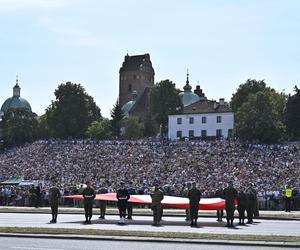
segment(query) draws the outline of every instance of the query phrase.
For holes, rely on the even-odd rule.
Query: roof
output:
[[[186,91],[179,93],[179,96],[184,107],[192,104],[199,101],[200,99],[200,97],[196,94],[195,94],[189,90],[189,91],[184,90]]]
[[[122,110],[125,116],[129,116],[128,115],[133,106],[135,105],[136,101],[137,100],[132,100],[126,103],[122,106]]]
[[[232,111],[227,103],[225,103],[222,105],[218,102],[210,100],[201,100],[184,107],[183,108],[180,114],[190,114],[209,113],[219,113],[232,112]]]
[[[23,98],[15,96],[8,98],[3,104],[1,108],[1,112],[2,111],[5,113],[8,109],[13,108],[24,108],[30,111],[30,112],[32,111],[31,108],[30,104]]]
[[[120,71],[132,71],[139,70],[141,65],[147,60],[150,62],[150,55],[148,54],[141,55],[129,56],[128,53],[125,57],[124,61],[121,68],[120,67]]]

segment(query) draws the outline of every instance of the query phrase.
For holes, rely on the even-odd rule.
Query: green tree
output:
[[[107,119],[102,119],[104,120],[95,121],[91,123],[86,132],[86,135],[88,138],[100,140],[106,140],[111,138],[111,125],[109,120]]]
[[[100,110],[95,103],[92,97],[88,95],[83,87],[79,84],[74,84],[70,82],[66,82],[65,84],[60,84],[55,91],[56,100],[47,108],[46,113],[46,121],[50,131],[51,136],[59,138],[66,138],[70,137],[75,138],[80,138],[84,137],[86,131],[91,122],[97,120],[102,119],[101,115]]]
[[[111,121],[111,125],[112,135],[115,137],[119,138],[121,135],[121,123],[124,116],[124,114],[119,103],[119,100],[117,100],[113,107],[111,111],[111,116],[112,120]]]
[[[12,146],[34,141],[37,137],[38,126],[37,115],[25,109],[18,108],[16,109],[10,109],[6,111],[1,122],[2,136],[5,146]]]
[[[147,112],[144,123],[144,136],[147,137],[151,137],[157,134],[158,133],[158,129],[157,122],[154,120],[152,118],[151,112]]]
[[[151,114],[158,124],[162,126],[162,133],[167,133],[168,115],[175,114],[182,108],[182,104],[179,95],[179,90],[175,88],[175,84],[169,80],[165,80],[158,83],[151,89],[150,98],[150,110]]]
[[[245,141],[257,142],[262,143],[272,143],[277,141],[281,138],[283,131],[283,126],[282,122],[277,119],[277,115],[273,108],[271,98],[268,92],[262,91],[257,92],[257,93],[249,95],[247,101],[243,103],[236,113],[236,118],[235,131],[237,136],[241,139]]]
[[[129,117],[131,118],[124,118],[122,121],[122,127],[124,130],[122,137],[126,139],[138,139],[143,137],[144,126],[143,123],[139,122],[138,118],[134,117]]]
[[[288,97],[284,117],[285,119],[285,123],[287,127],[287,133],[290,139],[295,140],[300,140],[300,90],[295,85],[294,91],[297,92],[293,95]]]

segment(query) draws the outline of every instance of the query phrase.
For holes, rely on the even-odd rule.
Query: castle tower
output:
[[[130,56],[127,54],[124,59],[122,66],[119,72],[119,102],[121,106],[128,102],[132,100],[132,92],[135,91],[138,93],[138,98],[142,96],[146,89],[154,85],[154,77],[155,73],[151,62],[149,54]]]

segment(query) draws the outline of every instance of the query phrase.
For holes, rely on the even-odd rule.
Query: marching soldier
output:
[[[52,221],[51,219],[50,223],[57,223],[58,207],[59,202],[59,198],[61,197],[60,191],[57,187],[53,185],[49,190],[49,202],[51,209],[52,217]]]
[[[117,190],[117,194],[116,194],[118,202],[117,203],[119,211],[120,220],[118,224],[123,225],[125,224],[125,220],[127,204],[130,197],[130,195],[128,191],[125,186],[125,184],[126,183],[122,182],[120,184],[120,189]]]
[[[133,204],[130,202],[128,202],[127,205],[127,217],[126,219],[132,220]],[[130,182],[130,186],[128,190],[129,194],[129,195],[133,195],[137,193],[136,192],[133,186],[132,187],[132,182]]]
[[[192,187],[189,191],[188,194],[190,210],[191,226],[197,227],[198,212],[200,199],[201,199],[201,193],[199,189],[197,189],[196,184],[196,182],[194,182],[192,183]]]
[[[94,189],[91,186],[91,184],[88,180],[86,183],[87,187],[83,189],[83,190],[82,194],[84,199],[84,203],[85,217],[86,219],[84,223],[87,224],[91,224],[92,213],[93,203],[94,199],[96,196]]]
[[[218,222],[222,222],[223,216],[223,210],[217,210],[217,220]],[[218,189],[215,194],[215,197],[218,198],[224,198],[223,191],[223,189]]]
[[[244,221],[245,219],[245,212],[247,204],[247,199],[246,194],[242,191],[244,190],[240,190],[237,196],[238,205],[237,208],[239,215],[239,225],[245,225]]]
[[[184,196],[188,198],[188,194],[190,189],[191,189],[191,183],[189,182],[185,185],[187,185],[185,189],[184,190]],[[190,213],[190,208],[188,208],[185,210],[186,214],[186,219],[184,220],[189,221],[190,221],[191,218]]]
[[[154,190],[152,194],[150,195],[152,199],[151,209],[153,210],[153,226],[160,226],[160,222],[162,217],[162,210],[161,201],[163,200],[164,196],[163,192],[159,189],[158,182],[155,182],[154,185]]]
[[[100,214],[99,219],[105,219],[106,207],[107,201],[105,200],[99,200]],[[104,187],[104,183],[103,186],[99,189],[98,193],[99,191],[99,194],[103,194],[108,193],[108,190]]]
[[[255,196],[252,190],[253,189],[249,189],[246,194],[247,202],[246,210],[247,212],[247,224],[253,224],[253,219],[255,204]]]
[[[233,183],[231,180],[228,184],[228,187],[224,189],[225,206],[227,223],[226,227],[233,227],[233,223],[234,217],[235,206],[234,202],[237,197],[237,192],[235,188],[233,187]]]

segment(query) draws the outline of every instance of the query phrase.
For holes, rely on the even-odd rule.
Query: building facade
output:
[[[234,126],[234,114],[231,110],[228,104],[221,98],[219,102],[207,100],[204,99],[183,108],[180,114],[172,115],[168,115],[168,138],[171,140],[177,140],[183,138],[203,138],[201,139],[210,138],[226,138],[231,137]]]

